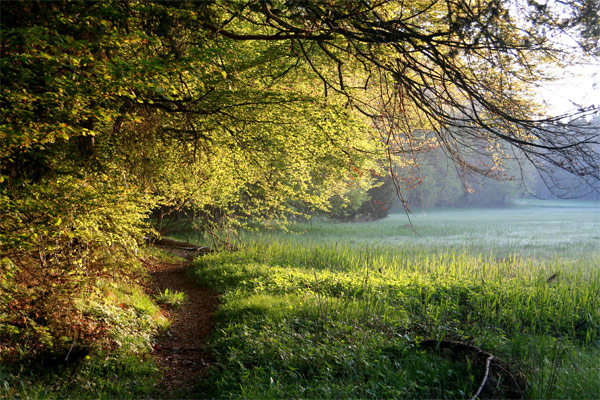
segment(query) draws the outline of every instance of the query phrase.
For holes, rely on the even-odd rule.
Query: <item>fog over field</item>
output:
[[[596,201],[533,200],[524,198],[505,208],[433,208],[408,214],[393,213],[383,219],[366,222],[339,222],[318,219],[290,224],[289,229],[269,228],[246,231],[240,238],[245,245],[234,255],[220,254],[199,258],[194,265],[194,275],[224,294],[220,314],[222,333],[212,341],[215,349],[228,357],[220,359],[218,373],[203,386],[204,394],[225,393],[252,398],[264,396],[299,396],[334,397],[352,395],[365,396],[369,389],[385,396],[414,398],[463,397],[474,391],[481,370],[445,354],[424,352],[412,344],[434,336],[439,346],[458,342],[474,343],[523,368],[528,379],[525,385],[499,361],[498,386],[490,391],[500,398],[510,397],[513,389],[526,385],[526,398],[580,397],[593,399],[600,391],[597,368],[600,358],[596,345],[600,336],[598,325],[600,290],[600,204]],[[267,390],[261,383],[270,379],[273,383]]]
[[[557,257],[575,258],[586,255],[600,255],[600,202],[593,201],[538,200],[525,199],[516,201],[511,207],[495,208],[437,208],[426,210],[415,210],[411,213],[396,212],[381,220],[370,222],[340,223],[327,223],[313,222],[295,224],[290,229],[292,234],[262,232],[263,236],[273,235],[280,239],[284,238],[301,242],[308,240],[345,244],[396,247],[416,246],[431,250],[465,250],[471,253],[493,254],[499,257],[506,257],[511,255],[530,256],[547,259]]]
[[[410,243],[415,245],[466,248],[472,251],[493,252],[498,255],[516,254],[526,256],[550,257],[555,256],[576,257],[584,253],[600,252],[600,202],[575,202],[551,200],[543,201],[524,200],[518,202],[514,207],[493,209],[472,208],[468,209],[437,209],[424,212],[418,210],[411,216],[414,232],[406,226],[398,230],[398,236],[386,240],[392,244],[395,239],[400,243]],[[390,222],[406,219],[406,215],[396,214],[389,218]]]

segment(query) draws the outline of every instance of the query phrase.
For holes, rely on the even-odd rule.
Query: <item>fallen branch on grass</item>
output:
[[[498,371],[495,378],[497,382],[494,388],[489,390],[489,397],[494,397],[523,398],[524,392],[526,385],[525,378],[520,374],[516,375],[510,372],[510,368],[506,365],[502,363],[494,356],[490,353],[475,346],[460,342],[444,340],[440,341],[436,340],[426,340],[419,342],[409,342],[418,346],[437,350],[442,349],[448,350],[454,354],[467,353],[478,361],[485,361],[484,374],[479,386],[472,398],[474,400],[481,397],[485,387],[490,382],[492,376],[489,371],[496,367]],[[502,388],[501,375],[507,376],[511,379]]]
[[[478,389],[472,398],[472,400],[473,400],[477,399],[480,395],[488,379],[490,368],[491,363],[494,358],[494,357],[490,355],[486,360],[486,364],[484,376],[480,385]]]

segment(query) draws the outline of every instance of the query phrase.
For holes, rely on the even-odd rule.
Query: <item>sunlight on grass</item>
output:
[[[186,300],[186,293],[177,291],[172,291],[167,288],[164,291],[157,295],[155,297],[157,303],[167,305],[171,307],[177,308],[184,304]]]
[[[212,343],[217,360],[199,395],[254,398],[305,397],[339,397],[464,398],[472,396],[482,375],[481,366],[467,357],[459,358],[419,349],[418,343],[423,339],[450,340],[479,346],[518,370],[527,380],[526,396],[533,398],[563,397],[594,398],[600,393],[597,377],[600,360],[600,257],[594,236],[600,226],[595,208],[561,209],[568,213],[560,215],[551,213],[534,216],[535,210],[491,211],[476,225],[474,211],[444,211],[432,217],[415,218],[416,229],[428,230],[428,236],[412,236],[400,246],[383,239],[411,231],[397,215],[380,222],[353,224],[296,224],[289,233],[263,231],[244,234],[250,244],[237,252],[209,255],[197,259],[194,264],[196,279],[222,292],[218,328]],[[470,244],[453,246],[452,235]],[[561,242],[581,238],[563,250]],[[510,395],[500,385],[496,394],[501,397]],[[492,232],[503,235],[494,241]],[[562,231],[567,238],[553,236]],[[526,215],[539,222],[532,224]]]

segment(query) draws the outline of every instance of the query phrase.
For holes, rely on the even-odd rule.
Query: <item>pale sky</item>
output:
[[[576,109],[576,106],[571,103],[571,101],[583,106],[595,105],[600,107],[600,65],[582,65],[576,66],[564,71],[557,71],[556,75],[561,77],[559,80],[545,85],[538,90],[539,99],[546,103],[551,114],[564,114]]]
[[[555,68],[550,68],[549,72],[559,79],[551,83],[545,84],[536,91],[539,100],[547,106],[548,112],[552,115],[563,115],[577,110],[579,105],[584,107],[594,105],[600,108],[600,58],[596,58],[579,53],[579,60],[585,63],[562,70]],[[561,47],[573,56],[577,55],[580,45],[576,40],[577,33],[559,32],[555,31],[550,33],[549,39],[560,48]],[[571,8],[562,1],[554,0],[539,0],[538,2],[546,5],[554,11],[558,11],[566,16],[571,15]],[[513,10],[518,19],[520,7],[525,6],[527,0],[515,0],[515,6]]]

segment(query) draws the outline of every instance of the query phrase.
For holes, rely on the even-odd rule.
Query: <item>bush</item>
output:
[[[138,243],[143,237],[144,231],[141,222],[145,216],[146,205],[123,187],[115,184],[100,176],[90,176],[85,178],[61,178],[29,185],[24,188],[14,187],[0,195],[0,277],[0,342],[5,343],[2,356],[10,359],[22,357],[25,353],[29,358],[44,352],[60,353],[68,351],[74,342],[84,346],[101,333],[101,326],[76,305],[77,300],[97,291],[99,278],[129,273],[137,266],[132,254],[137,252]]]

